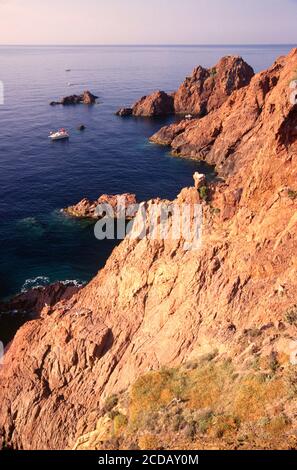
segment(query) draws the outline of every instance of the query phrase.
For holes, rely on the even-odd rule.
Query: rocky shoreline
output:
[[[116,114],[122,117],[132,116],[149,117],[156,117],[172,115],[192,115],[198,117],[202,117],[215,110],[221,107],[222,105],[235,90],[238,90],[248,85],[254,75],[254,70],[240,57],[228,56],[221,59],[214,67],[207,69],[200,66],[196,67],[191,76],[186,78],[185,80],[176,92],[169,94],[162,91],[157,91],[148,96],[143,97],[130,108],[120,108]]]
[[[297,70],[297,49],[293,49],[287,57],[280,57],[269,69],[254,76],[251,69],[238,58],[223,59],[214,70],[197,68],[191,79],[181,86],[192,93],[174,95],[175,108],[181,112],[190,109],[198,118],[163,128],[152,140],[171,146],[176,154],[204,160],[214,165],[226,180],[212,187],[205,197],[203,175],[195,174],[195,187],[184,188],[171,204],[203,204],[203,229],[202,244],[198,251],[185,250],[185,239],[124,240],[114,251],[104,267],[90,283],[67,298],[37,299],[36,303],[50,302],[50,311],[23,326],[16,335],[5,355],[4,365],[0,369],[0,439],[3,445],[18,449],[147,449],[159,447],[210,448],[215,444],[220,448],[289,448],[297,448],[296,431],[296,394],[297,284],[296,275],[297,259],[296,188],[297,174],[297,105],[291,103],[289,85]],[[137,113],[161,112],[150,100],[141,99]],[[92,215],[94,203],[86,200],[72,213]]]

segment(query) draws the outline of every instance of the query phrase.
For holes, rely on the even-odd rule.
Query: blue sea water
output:
[[[102,267],[117,242],[97,241],[94,236],[92,223],[70,219],[62,215],[59,209],[80,201],[83,197],[96,198],[103,193],[116,194],[126,192],[135,192],[140,201],[157,196],[174,198],[181,188],[192,183],[192,174],[199,167],[198,163],[172,157],[166,149],[149,143],[148,138],[169,120],[147,119],[120,119],[113,114],[121,106],[130,105],[141,96],[157,89],[173,92],[196,65],[212,66],[225,54],[239,54],[258,71],[266,68],[280,55],[287,54],[291,46],[152,46],[16,47],[0,47],[0,78],[5,88],[5,103],[0,108],[0,298],[5,298],[31,286],[69,279],[86,282]],[[92,107],[50,107],[48,102],[73,93],[81,93],[86,88],[99,96],[98,104]],[[50,142],[47,137],[50,131],[64,126],[71,131],[70,142]],[[82,123],[87,127],[82,134],[75,129]]]

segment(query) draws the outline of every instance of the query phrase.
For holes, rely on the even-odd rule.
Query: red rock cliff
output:
[[[210,69],[206,69],[200,66],[195,69],[190,77],[187,78],[177,91],[174,98],[174,106],[176,114],[186,114],[190,113],[194,115],[204,115],[215,109],[219,108],[234,91],[248,85],[254,74],[253,69],[240,57],[228,56],[221,59],[216,66]]]
[[[209,160],[232,170],[232,175],[212,189],[211,203],[204,203],[203,243],[198,251],[185,251],[183,240],[125,240],[115,250],[104,268],[91,283],[67,301],[55,306],[50,315],[26,324],[17,334],[5,357],[5,363],[0,372],[0,428],[3,440],[16,448],[37,449],[72,448],[78,436],[94,429],[104,396],[124,389],[142,373],[166,365],[177,365],[215,347],[221,353],[228,353],[239,359],[238,340],[246,328],[266,328],[267,324],[283,321],[286,310],[296,303],[297,231],[297,185],[297,107],[289,102],[289,84],[297,68],[297,50],[293,50],[288,57],[279,59],[270,70],[256,75],[249,86],[234,93],[221,108],[200,121],[191,122],[183,132],[175,138],[174,148],[191,150],[197,158],[202,155]],[[176,200],[177,204],[184,202],[192,204],[200,201],[196,188],[185,188]],[[276,348],[280,340],[284,343],[290,339],[278,336],[274,339]]]
[[[240,57],[232,56],[228,56],[221,59],[216,66],[206,69],[200,66],[196,67],[191,76],[186,78],[176,93],[168,94],[163,91],[157,91],[148,96],[144,96],[140,100],[136,102],[132,108],[121,108],[116,114],[123,117],[132,115],[145,117],[162,116],[177,114],[192,114],[198,116],[204,115],[220,107],[232,93],[232,92],[248,85],[254,74],[253,69]]]

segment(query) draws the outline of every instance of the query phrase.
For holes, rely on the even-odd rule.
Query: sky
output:
[[[0,44],[152,44],[297,44],[297,0],[0,0]]]

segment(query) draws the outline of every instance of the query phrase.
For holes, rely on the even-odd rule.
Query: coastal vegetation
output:
[[[117,448],[122,449],[131,448],[144,450],[177,448],[234,449],[261,448],[272,449],[276,447],[288,448],[295,445],[297,439],[292,432],[292,421],[288,415],[293,410],[296,393],[296,369],[287,362],[276,368],[270,357],[259,357],[256,372],[251,361],[248,367],[240,368],[234,365],[230,359],[222,359],[211,355],[207,358],[201,358],[194,363],[187,363],[177,368],[164,368],[158,371],[152,371],[138,378],[128,391],[107,398],[104,408],[106,414],[98,423],[97,430],[86,436],[82,444],[78,444],[78,448],[89,448],[100,449]],[[276,354],[275,361],[280,364],[283,359]]]

